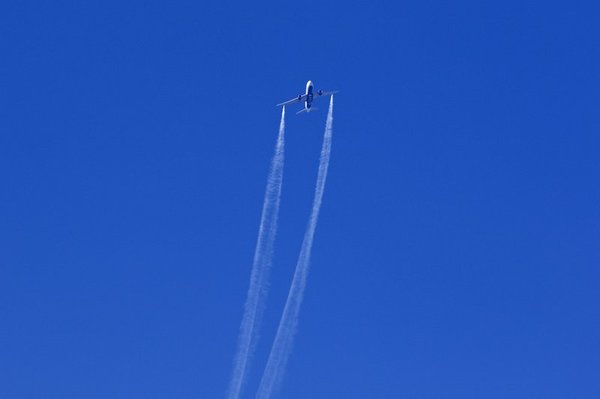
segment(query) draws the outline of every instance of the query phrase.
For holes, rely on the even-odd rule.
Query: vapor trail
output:
[[[234,360],[232,375],[226,399],[238,399],[247,375],[250,361],[254,351],[258,335],[258,328],[263,310],[268,286],[268,277],[271,265],[273,246],[276,234],[283,176],[284,158],[285,108],[283,106],[278,136],[273,157],[271,163],[266,187],[261,219],[250,278],[250,282],[239,334],[237,350]]]
[[[330,101],[320,159],[312,210],[304,237],[293,279],[277,332],[256,397],[258,399],[269,399],[275,389],[281,381],[292,346],[298,322],[298,318],[309,269],[310,258],[314,236],[326,180],[329,163],[332,137],[333,109],[333,95]]]

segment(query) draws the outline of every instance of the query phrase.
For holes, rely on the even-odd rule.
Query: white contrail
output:
[[[278,137],[270,167],[265,194],[257,242],[255,250],[248,291],[243,314],[238,341],[237,351],[234,360],[232,375],[226,399],[238,399],[247,375],[250,361],[255,348],[258,334],[258,327],[263,310],[268,284],[268,277],[271,265],[273,246],[276,234],[283,176],[284,158],[285,106],[282,111]]]
[[[277,332],[256,397],[258,399],[269,399],[274,390],[281,381],[288,358],[291,351],[304,291],[309,268],[310,258],[314,235],[317,222],[326,180],[329,163],[332,137],[333,107],[333,95],[330,100],[329,108],[322,147],[312,210],[304,237],[293,279]]]

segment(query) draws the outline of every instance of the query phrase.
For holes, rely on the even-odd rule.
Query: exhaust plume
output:
[[[273,157],[271,163],[266,187],[261,219],[251,272],[250,282],[239,334],[237,350],[234,360],[232,374],[226,399],[238,399],[247,376],[250,362],[255,349],[258,333],[258,329],[263,310],[268,288],[268,279],[271,266],[274,240],[276,235],[283,176],[285,133],[285,108],[283,106],[278,136]]]
[[[275,338],[256,397],[258,399],[269,399],[280,383],[291,351],[298,322],[298,318],[309,269],[310,259],[315,230],[318,218],[327,175],[329,163],[332,137],[333,109],[333,96],[331,96],[322,147],[312,210],[305,233],[297,264],[284,309]]]

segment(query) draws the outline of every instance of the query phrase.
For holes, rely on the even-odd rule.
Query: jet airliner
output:
[[[306,90],[304,94],[299,94],[296,98],[276,105],[279,106],[283,106],[297,103],[304,102],[304,108],[300,111],[296,113],[299,114],[305,112],[310,112],[316,110],[317,108],[312,107],[313,98],[317,98],[338,93],[338,91],[329,91],[329,92],[321,90],[315,91],[312,81],[309,80],[306,85]]]

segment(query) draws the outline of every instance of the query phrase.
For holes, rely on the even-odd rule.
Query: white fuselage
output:
[[[309,80],[306,85],[306,90],[305,95],[306,93],[305,107],[306,112],[310,112],[312,104],[313,98],[313,85],[312,81]]]

